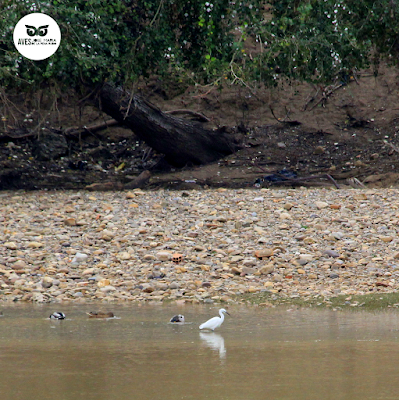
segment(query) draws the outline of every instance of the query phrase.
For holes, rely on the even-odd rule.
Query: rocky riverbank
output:
[[[268,292],[274,298],[327,299],[341,294],[348,295],[397,291],[399,287],[399,253],[398,244],[399,212],[398,189],[344,190],[321,189],[251,190],[219,189],[198,191],[170,191],[92,192],[80,191],[1,192],[0,197],[0,301],[49,302],[121,302],[132,301],[235,302],[242,294]]]

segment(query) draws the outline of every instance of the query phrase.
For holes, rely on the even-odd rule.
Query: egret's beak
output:
[[[226,310],[225,312],[226,314],[230,316],[231,316]]]

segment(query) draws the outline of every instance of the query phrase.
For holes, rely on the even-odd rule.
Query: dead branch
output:
[[[293,178],[287,178],[282,175],[281,174],[282,180],[278,182],[270,182],[271,186],[273,184],[282,184],[291,183],[305,182],[309,180],[318,179],[322,178],[327,179],[332,182],[334,186],[338,189],[340,188],[339,186],[332,176],[328,174],[323,174],[319,175],[314,175],[305,177]],[[275,175],[279,176],[279,173]]]
[[[91,132],[95,132],[104,129],[108,127],[114,126],[119,124],[119,122],[114,119],[112,119],[99,123],[87,126],[79,127],[76,126],[67,128],[64,130],[64,134],[69,135],[74,135],[79,133],[82,129]]]
[[[210,119],[208,118],[203,114],[202,113],[190,110],[181,109],[177,109],[177,110],[166,111],[164,112],[172,115],[183,114],[192,115],[198,118],[195,120],[197,120],[201,122],[210,122]]]
[[[340,83],[339,85],[335,86],[327,92],[323,92],[323,94],[321,98],[308,110],[311,111],[315,108],[322,102],[327,100],[327,98],[337,90],[342,87],[346,85],[345,83]]]
[[[283,120],[281,120],[278,118],[276,116],[273,109],[272,108],[270,104],[269,106],[270,110],[274,118],[280,123],[292,126],[302,125],[300,124],[302,123],[296,120],[292,121],[287,121],[284,119],[288,117],[289,111],[288,112],[286,108],[286,111],[287,113]]]
[[[307,101],[306,100],[304,107],[303,105],[302,111],[306,111],[308,105],[316,99],[318,94],[320,90],[320,87],[318,87],[316,93],[312,96],[313,95],[309,95]]]
[[[385,140],[384,143],[389,146],[390,146],[392,150],[399,153],[399,148],[391,143]]]

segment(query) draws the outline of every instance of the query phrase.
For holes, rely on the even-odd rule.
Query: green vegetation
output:
[[[268,306],[269,305],[284,305],[305,307],[328,308],[342,310],[357,310],[361,309],[370,310],[377,310],[392,307],[396,308],[399,307],[399,293],[376,293],[361,295],[354,295],[350,296],[346,295],[341,295],[327,299],[321,296],[304,298],[296,297],[292,298],[275,295],[268,293],[262,293],[258,294],[246,294],[240,297],[240,300],[251,304]]]
[[[259,0],[237,1],[171,0],[112,0],[105,2],[98,0],[36,0],[3,0],[0,22],[0,78],[2,87],[32,90],[56,84],[61,87],[90,88],[105,81],[128,85],[154,74],[164,80],[172,80],[181,84],[212,84],[221,86],[225,83],[251,85],[260,84],[275,85],[282,77],[317,82],[329,82],[335,78],[345,82],[357,69],[373,64],[376,72],[381,56],[395,63],[399,52],[399,2],[387,0],[360,0],[356,2],[345,0],[272,0],[267,3]],[[12,37],[13,29],[20,17],[33,12],[43,12],[53,17],[60,25],[62,36],[61,46],[53,56],[43,61],[31,61],[21,56],[14,47]]]

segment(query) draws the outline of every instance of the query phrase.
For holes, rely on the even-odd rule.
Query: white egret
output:
[[[224,320],[224,314],[230,315],[224,308],[220,308],[219,313],[220,317],[214,317],[210,319],[204,323],[199,326],[199,329],[204,330],[211,330],[213,331],[217,328],[221,326]]]
[[[56,312],[52,313],[49,317],[51,319],[63,320],[66,317],[64,313],[60,312]]]
[[[184,315],[179,314],[174,316],[170,319],[171,324],[172,323],[184,323],[185,320]]]

